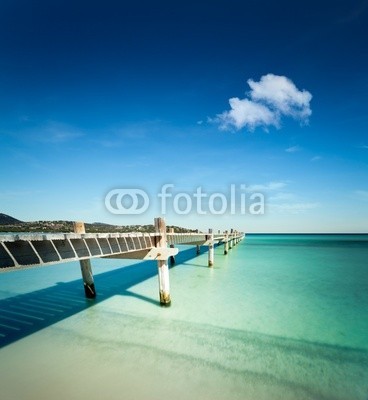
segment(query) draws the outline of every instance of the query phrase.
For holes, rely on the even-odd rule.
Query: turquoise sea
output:
[[[164,309],[158,305],[157,263],[126,260],[92,260],[98,297],[95,301],[85,300],[78,262],[0,274],[0,395],[3,400],[48,399],[135,399],[204,399],[208,400],[259,399],[315,399],[368,400],[368,235],[248,235],[224,257],[222,245],[215,248],[215,267],[207,268],[207,251],[196,257],[194,247],[181,246],[176,265],[170,269],[172,306]]]

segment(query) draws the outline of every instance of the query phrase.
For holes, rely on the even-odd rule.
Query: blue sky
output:
[[[13,0],[0,2],[0,114],[1,174],[0,211],[23,220],[63,219],[106,222],[116,224],[152,223],[153,218],[161,214],[161,200],[158,196],[164,184],[172,184],[171,197],[167,197],[167,223],[202,229],[223,229],[231,227],[249,232],[366,232],[368,224],[368,44],[368,1],[338,1],[179,1],[102,2],[68,1],[27,1]],[[138,188],[149,196],[149,208],[140,215],[116,215],[106,210],[105,199],[110,190]],[[252,204],[250,197],[255,191],[264,195],[264,215],[252,215],[248,206]],[[184,193],[194,202],[188,213],[175,213],[175,196]],[[203,199],[203,213],[198,214],[193,195],[199,187],[207,197]],[[227,200],[226,212],[211,216],[208,197],[215,194],[218,198],[212,205],[218,212]],[[230,187],[235,187],[236,214],[230,211]],[[240,194],[246,199],[245,212],[240,212]],[[188,204],[183,196],[178,204],[182,211]]]

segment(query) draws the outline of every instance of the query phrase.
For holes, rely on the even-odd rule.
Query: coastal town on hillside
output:
[[[48,220],[31,221],[27,222],[19,220],[6,214],[0,213],[0,232],[73,232],[73,221],[61,220],[48,221]],[[85,223],[86,232],[91,233],[107,233],[118,232],[122,233],[131,232],[135,232],[150,233],[155,231],[154,226],[152,225],[114,225],[97,222],[92,223]],[[176,226],[168,226],[168,228],[174,228],[174,232],[178,233],[187,232],[195,232],[195,230],[188,229]]]

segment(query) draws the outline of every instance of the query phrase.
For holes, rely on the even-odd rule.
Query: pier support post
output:
[[[227,255],[228,253],[229,248],[228,233],[229,232],[225,231],[225,236],[224,251],[224,255]]]
[[[175,256],[171,255],[169,258],[169,262],[171,266],[175,265],[176,261],[175,260]],[[173,234],[174,232],[174,228],[169,228],[169,233]],[[174,244],[170,244],[170,248],[174,248],[175,246]]]
[[[94,299],[96,297],[96,293],[90,259],[80,260],[80,265],[83,281],[85,293],[86,298],[90,299]],[[83,222],[74,222],[74,233],[82,234],[85,233],[85,227]]]
[[[211,267],[214,265],[214,245],[213,241],[214,237],[212,229],[209,229],[209,239],[210,241],[208,251],[208,266]]]
[[[196,245],[196,254],[199,255],[200,255],[200,251],[201,253],[200,249],[200,245]]]
[[[232,249],[233,245],[233,238],[234,232],[233,234],[233,229],[231,229],[230,232],[229,248],[230,249]]]
[[[160,304],[163,306],[170,306],[171,302],[170,294],[169,273],[168,263],[167,260],[158,260],[157,262],[158,270],[159,290]],[[160,235],[156,242],[156,247],[162,248],[167,246],[166,227],[165,222],[163,218],[155,218],[154,223],[156,232]]]

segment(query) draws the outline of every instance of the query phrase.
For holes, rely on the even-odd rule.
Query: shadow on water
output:
[[[115,295],[128,296],[160,306],[159,301],[131,292],[129,288],[157,275],[157,264],[153,261],[145,261],[96,275],[95,280],[97,295],[96,299],[90,301],[84,297],[84,290],[81,278],[70,282],[59,282],[54,286],[28,293],[0,300],[0,348],[6,346],[91,307]],[[196,257],[195,248],[180,251],[176,258],[176,263],[172,268],[186,261]]]

